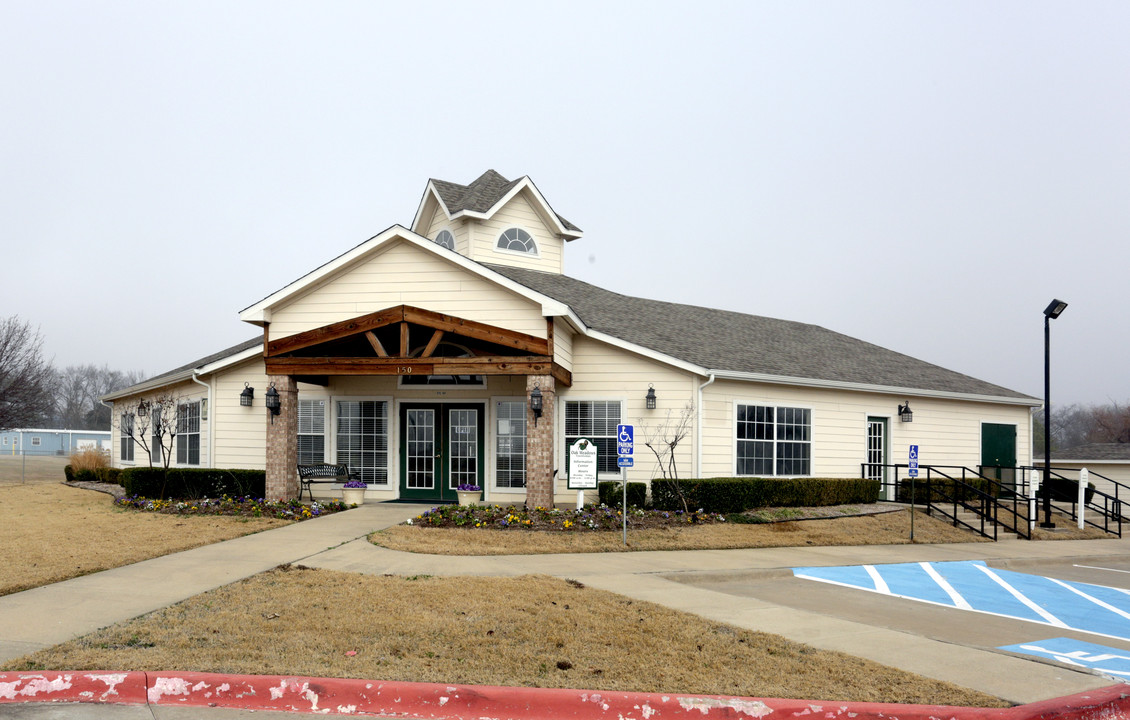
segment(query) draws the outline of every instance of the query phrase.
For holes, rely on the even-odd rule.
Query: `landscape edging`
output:
[[[433,720],[472,720],[487,716],[500,720],[555,720],[568,717],[577,720],[621,720],[737,718],[761,718],[822,715],[826,718],[925,720],[952,718],[987,720],[1090,720],[1130,717],[1130,685],[1114,685],[1074,695],[1008,708],[972,708],[951,706],[839,702],[701,695],[486,686],[281,676],[234,675],[191,672],[12,672],[0,674],[0,703],[61,702],[170,705],[338,714],[365,714]]]

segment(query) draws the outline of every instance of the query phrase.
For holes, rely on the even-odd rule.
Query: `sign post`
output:
[[[919,445],[909,445],[908,474],[910,478],[910,501],[911,505],[910,528],[910,540],[914,541],[915,501],[915,480],[919,473],[918,461],[919,455]]]
[[[620,469],[623,492],[622,522],[623,534],[623,544],[627,546],[627,477],[626,468],[633,466],[634,438],[634,429],[632,425],[617,425],[617,445],[618,465]]]
[[[588,439],[580,438],[569,449],[569,455],[570,467],[567,482],[567,489],[577,489],[577,510],[583,509],[584,503],[584,490],[597,488],[597,446]]]

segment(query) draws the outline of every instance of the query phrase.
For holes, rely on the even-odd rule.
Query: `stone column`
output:
[[[552,508],[554,492],[554,435],[555,381],[553,375],[532,375],[527,377],[526,389],[527,435],[526,476],[527,507],[537,507]],[[543,412],[535,428],[533,411],[529,409],[529,394],[536,386],[541,390],[543,401]]]
[[[266,500],[288,500],[298,497],[297,464],[297,384],[291,376],[271,375],[268,379],[268,387],[273,382],[280,398],[280,413],[275,417],[267,410],[266,455]]]

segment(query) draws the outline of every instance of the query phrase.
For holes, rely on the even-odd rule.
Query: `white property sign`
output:
[[[568,476],[568,489],[584,490],[597,488],[597,446],[589,440],[581,438],[569,448],[569,454],[570,468]]]

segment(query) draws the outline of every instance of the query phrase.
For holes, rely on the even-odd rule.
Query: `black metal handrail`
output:
[[[925,506],[928,516],[936,513],[946,518],[956,527],[962,526],[985,537],[997,540],[997,531],[999,526],[1029,540],[1031,538],[1027,523],[1028,511],[1027,500],[1018,495],[1014,488],[965,466],[919,465],[919,472],[925,475],[917,482],[925,484]],[[908,464],[885,464],[861,463],[861,477],[879,477],[882,491],[899,501],[902,485],[899,476],[900,469],[910,469]],[[958,512],[959,507],[972,513],[978,520],[978,526],[974,526],[962,519]],[[911,481],[909,502],[921,501]],[[889,479],[885,468],[893,469],[893,478]],[[936,477],[944,478],[944,482],[938,484]],[[974,483],[983,485],[988,491],[979,488]],[[938,502],[935,498],[943,499],[944,503]],[[986,530],[987,523],[991,532]]]
[[[1087,518],[1087,512],[1083,512],[1084,526],[1090,526],[1121,538],[1123,518],[1130,514],[1130,486],[1087,468],[1089,477],[1103,481],[1113,488],[1113,494],[1095,488],[1091,491],[1085,491],[1084,508],[1100,518],[1100,523]],[[1052,500],[1058,512],[1067,516],[1073,521],[1078,522],[1077,493],[1072,495],[1070,500],[1057,500],[1053,494]],[[1051,477],[1069,484],[1077,485],[1079,477],[1068,477],[1064,473],[1078,473],[1083,467],[1051,466],[1050,472]],[[1016,468],[1027,474],[1034,470],[1043,472],[1044,468],[1041,464],[1033,466],[1020,466]],[[1087,495],[1092,495],[1088,500]]]

